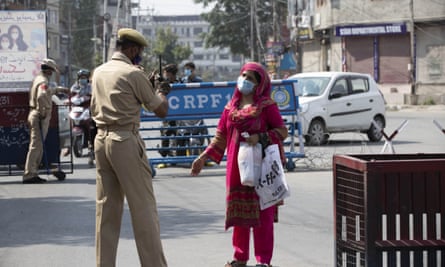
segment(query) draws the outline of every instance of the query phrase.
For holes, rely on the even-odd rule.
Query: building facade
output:
[[[219,81],[232,80],[238,75],[242,62],[242,57],[231,54],[229,48],[206,48],[201,37],[202,33],[208,32],[209,28],[209,23],[205,21],[198,15],[164,16],[151,16],[147,15],[136,18],[136,29],[143,33],[144,36],[149,39],[155,39],[157,30],[169,28],[178,36],[178,44],[191,47],[192,55],[188,59],[183,62],[168,62],[175,63],[180,67],[187,61],[193,61],[197,68],[197,73],[206,81]],[[178,75],[182,75],[182,68],[180,68]]]
[[[379,84],[382,91],[389,102],[399,104],[420,104],[445,103],[445,2],[434,0],[365,0],[361,1],[351,0],[296,0],[298,22],[295,31],[302,72],[327,70],[371,73]]]

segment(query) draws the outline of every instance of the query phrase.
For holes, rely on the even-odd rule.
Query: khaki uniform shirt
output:
[[[105,126],[116,126],[139,125],[140,121],[140,114],[142,105],[150,111],[155,110],[163,101],[156,93],[147,75],[137,67],[131,63],[130,59],[120,52],[115,52],[112,57],[111,60],[95,69],[92,80],[92,91],[91,107],[92,115],[98,127]]]
[[[31,86],[29,96],[29,104],[30,108],[38,111],[40,117],[44,118],[49,115],[51,115],[52,103],[52,95],[56,93],[55,88],[50,88],[48,79],[41,71],[34,79]]]

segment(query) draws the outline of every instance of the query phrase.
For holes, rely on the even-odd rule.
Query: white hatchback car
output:
[[[369,140],[374,142],[381,140],[383,135],[379,128],[383,129],[386,123],[385,116],[385,101],[372,76],[365,74],[346,72],[315,72],[311,73],[299,73],[288,78],[291,79],[296,79],[295,94],[299,97],[300,113],[303,135],[307,145],[321,145],[326,143],[331,133],[350,132],[358,132],[367,134]]]

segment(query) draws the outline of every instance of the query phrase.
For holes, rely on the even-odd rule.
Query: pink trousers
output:
[[[274,239],[274,219],[276,206],[273,206],[264,210],[260,211],[260,226],[253,227],[254,252],[257,263],[270,264],[273,255]],[[234,259],[247,262],[249,259],[250,227],[234,226],[232,240],[234,251]]]

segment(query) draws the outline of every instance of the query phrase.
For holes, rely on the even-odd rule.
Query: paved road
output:
[[[95,170],[88,167],[86,158],[75,159],[75,171],[63,182],[54,181],[40,185],[22,185],[20,176],[0,176],[0,267],[95,266],[94,238],[95,200]],[[158,204],[161,223],[162,240],[170,267],[188,267],[203,266],[216,267],[223,266],[224,262],[231,259],[231,232],[224,232],[224,166],[207,167],[199,177],[190,177],[188,166],[158,170],[154,183]],[[333,153],[378,153],[384,143],[370,144],[363,141],[363,136],[359,134],[334,135],[329,146],[307,149],[310,158],[297,162],[297,171],[287,173],[288,182],[291,188],[291,196],[280,211],[280,222],[275,225],[276,240],[273,264],[279,267],[317,267],[332,266],[334,261],[332,189],[332,174],[329,164]],[[421,113],[412,110],[389,113],[388,130],[394,130],[405,118],[410,118],[409,127],[403,130],[395,143],[395,148],[405,153],[430,152],[445,152],[445,136],[433,127],[429,127],[432,118],[436,118],[445,126],[444,110]],[[139,266],[128,210],[127,208],[124,215],[118,253],[118,266]]]
[[[21,185],[19,176],[0,177],[0,267],[57,266],[95,266],[94,245],[95,187],[94,170],[87,167],[86,158],[76,161],[76,171],[63,182],[54,181],[41,185]],[[188,167],[178,167],[159,170],[154,182],[161,222],[162,238],[169,265],[173,267],[216,266],[223,266],[225,261],[231,259],[231,232],[224,232],[224,166],[206,167],[200,177],[190,177]],[[287,200],[280,213],[280,223],[276,224],[276,242],[273,266],[289,267],[294,266],[331,266],[333,258],[332,217],[332,180],[330,171],[316,172],[290,172],[287,177],[292,191],[292,197]],[[139,266],[128,212],[126,208],[123,223],[118,252],[118,266]]]

